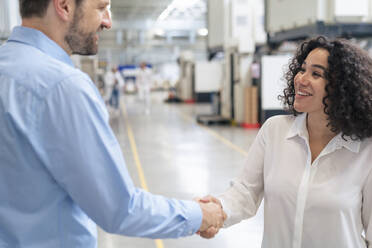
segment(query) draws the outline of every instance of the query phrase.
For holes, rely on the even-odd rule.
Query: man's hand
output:
[[[219,205],[222,209],[222,205],[220,201],[220,200],[213,196],[209,195],[204,197],[198,200],[201,202],[206,203],[212,202]]]
[[[196,199],[199,203],[203,213],[203,219],[201,227],[198,233],[201,237],[206,238],[213,238],[218,232],[221,227],[222,227],[225,220],[226,219],[226,215],[222,209],[222,207],[220,201],[216,198],[212,196],[208,196],[201,199]]]

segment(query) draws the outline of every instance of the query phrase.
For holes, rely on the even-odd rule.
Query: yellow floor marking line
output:
[[[131,125],[130,124],[128,118],[126,107],[124,103],[123,102],[121,107],[127,129],[127,131],[132,151],[137,169],[140,181],[141,186],[144,190],[149,191],[148,188],[145,178],[144,174],[140,161],[137,149],[137,147]],[[156,239],[155,242],[157,248],[164,248],[164,245],[162,240]]]
[[[197,125],[206,131],[220,141],[226,145],[242,154],[242,155],[247,156],[248,156],[248,152],[247,152],[240,147],[234,144],[233,143],[217,133],[211,129],[203,125],[199,124]],[[194,120],[189,116],[183,113],[178,113],[182,116],[181,117],[190,122],[194,122]]]
[[[164,245],[162,240],[158,239],[156,239],[155,242],[157,248],[164,248]]]

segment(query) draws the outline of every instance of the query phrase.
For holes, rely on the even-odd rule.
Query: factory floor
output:
[[[228,187],[230,180],[237,176],[241,170],[247,157],[247,152],[257,133],[257,129],[249,130],[238,127],[224,126],[205,126],[197,124],[196,119],[197,114],[207,114],[211,112],[211,107],[207,104],[167,104],[163,102],[166,97],[166,92],[152,92],[151,97],[151,107],[149,112],[145,110],[144,103],[135,95],[123,95],[121,99],[120,111],[111,111],[111,125],[121,145],[128,169],[136,186],[144,188],[153,193],[181,199],[191,199],[195,197],[201,197],[208,194],[217,195],[222,192]],[[140,238],[126,237],[108,234],[99,229],[98,236],[98,248],[199,248],[203,247],[224,248],[259,248],[261,243],[263,231],[263,209],[262,204],[256,216],[226,229],[221,229],[214,239],[206,240],[196,235],[179,239],[156,240]]]

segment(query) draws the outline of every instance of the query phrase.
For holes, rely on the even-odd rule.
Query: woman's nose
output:
[[[307,85],[309,82],[309,77],[308,73],[305,72],[301,74],[302,73],[300,73],[297,78],[297,83],[303,85]]]

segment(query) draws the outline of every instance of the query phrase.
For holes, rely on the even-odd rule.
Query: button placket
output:
[[[299,188],[297,196],[297,200],[295,220],[294,227],[294,233],[292,247],[295,248],[300,248],[301,246],[302,241],[303,223],[304,212],[309,186],[313,168],[313,166],[311,163],[311,153],[309,144],[307,139],[305,139],[306,147],[307,145],[308,154],[307,161],[301,182]],[[315,166],[317,162],[317,158],[314,162]]]
[[[329,143],[311,164],[311,153],[310,146],[306,135],[301,138],[303,138],[306,144],[308,153],[307,162],[301,182],[299,187],[297,199],[296,213],[295,220],[294,233],[292,247],[295,248],[301,248],[302,242],[303,222],[305,207],[309,189],[312,182],[316,173],[319,162],[320,159],[328,154],[329,154],[336,150],[339,145],[339,140],[331,147]]]

